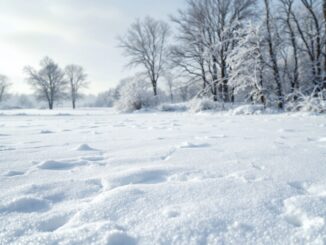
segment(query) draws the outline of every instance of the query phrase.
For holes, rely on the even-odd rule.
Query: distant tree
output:
[[[49,109],[52,110],[54,105],[54,102],[60,99],[64,96],[67,87],[67,83],[64,77],[64,73],[60,67],[53,60],[48,57],[46,57],[41,60],[40,65],[40,70],[36,70],[30,66],[25,67],[25,72],[27,75],[27,79],[29,83],[35,91],[38,99],[47,101]]]
[[[99,107],[113,107],[115,101],[119,99],[118,98],[117,89],[111,89],[109,90],[98,94],[95,101],[94,106]]]
[[[77,108],[76,107],[76,103],[77,99],[81,96],[80,93],[80,89],[85,88],[88,86],[88,82],[86,80],[88,75],[84,72],[84,68],[80,66],[76,65],[67,65],[65,69],[65,75],[68,82],[70,86],[70,95],[73,109]]]
[[[1,75],[0,73],[0,104],[3,101],[7,91],[10,85],[10,82],[9,84],[8,79],[5,75]]]
[[[153,89],[154,95],[156,96],[158,92],[157,89],[157,84],[159,79],[163,72],[166,65],[167,59],[167,43],[170,31],[168,24],[162,21],[156,20],[150,17],[146,17],[143,21],[138,20],[132,24],[130,28],[127,32],[125,36],[119,39],[120,43],[120,47],[124,50],[125,55],[130,58],[128,65],[131,66],[142,66],[145,70],[148,77],[151,82]]]

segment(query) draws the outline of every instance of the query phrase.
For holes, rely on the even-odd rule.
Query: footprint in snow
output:
[[[129,185],[144,184],[148,185],[149,184],[158,184],[166,181],[168,179],[166,178],[167,172],[163,170],[142,169],[144,170],[132,170],[126,171],[117,176],[114,177],[109,179],[103,180],[103,186],[109,188],[109,189],[113,189],[124,186]]]
[[[7,171],[6,174],[5,172],[3,176],[10,177],[20,176],[25,174],[25,172],[21,171],[9,170],[11,171]]]
[[[0,152],[3,151],[12,151],[16,150],[16,149],[12,147],[8,147],[1,145],[0,146]]]
[[[76,160],[70,161],[62,161],[48,160],[37,165],[37,168],[45,170],[68,170],[72,169],[76,167],[82,166],[87,164],[87,161],[74,161]]]
[[[189,142],[185,142],[183,143],[178,147],[181,148],[205,148],[211,146],[207,143],[203,143],[199,144]]]
[[[54,215],[43,220],[38,223],[38,230],[42,232],[53,232],[57,230],[66,224],[67,224],[70,218],[70,215],[66,214],[61,214],[59,215]]]
[[[32,197],[20,197],[9,202],[2,206],[0,206],[0,213],[12,213],[10,212],[24,213],[43,212],[49,210],[50,206],[49,202],[43,199]]]
[[[84,160],[92,162],[96,162],[105,160],[105,158],[101,156],[85,156],[87,157],[82,157],[81,160]]]
[[[54,132],[50,130],[44,130],[40,131],[40,134],[53,134]]]
[[[305,182],[288,182],[289,186],[299,191],[299,194],[288,198],[283,201],[283,211],[282,216],[286,222],[295,227],[302,229],[301,235],[305,236],[309,234],[314,231],[317,234],[325,225],[326,208],[325,204],[326,190],[326,185],[321,185],[317,184],[309,185]]]
[[[104,244],[111,245],[136,245],[137,243],[136,239],[127,234],[125,231],[117,230],[113,230],[108,233],[106,237],[106,243]]]
[[[261,171],[265,169],[265,166],[261,166],[253,163],[251,165],[253,168],[258,170]]]
[[[235,172],[228,175],[223,178],[232,179],[238,180],[245,183],[252,183],[261,182],[268,179],[268,178],[263,177],[259,177],[252,173],[248,173],[244,171],[239,171],[241,172]]]
[[[163,215],[168,218],[175,218],[179,216],[180,216],[180,212],[178,207],[166,207],[168,208],[164,208],[162,212]]]

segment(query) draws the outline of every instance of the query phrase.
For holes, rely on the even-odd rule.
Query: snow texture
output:
[[[169,113],[165,112],[118,114],[111,110],[41,111],[34,110],[0,111],[0,231],[0,244],[101,244],[119,245],[154,244],[324,244],[326,240],[326,163],[326,117],[300,114],[260,114],[247,116],[242,114],[257,114],[247,108],[237,116],[227,113]]]

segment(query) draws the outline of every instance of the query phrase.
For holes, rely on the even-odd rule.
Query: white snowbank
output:
[[[297,114],[264,114],[257,116],[235,116],[230,113],[146,113],[118,114],[111,110],[89,111],[85,109],[63,117],[41,111],[25,111],[26,115],[17,117],[17,111],[7,112],[0,122],[0,202],[0,244],[93,244],[97,245],[178,244],[323,244],[326,236],[326,167],[325,163],[326,143],[326,115],[312,116]],[[257,114],[261,108],[243,107],[240,114]],[[43,135],[38,132],[47,129],[55,129],[51,135]]]
[[[247,115],[258,114],[262,114],[265,109],[263,105],[243,105],[234,109],[231,113],[234,115]]]
[[[180,103],[178,104],[163,104],[159,106],[159,110],[161,111],[168,112],[183,112],[188,110],[188,105],[187,107],[186,103]]]

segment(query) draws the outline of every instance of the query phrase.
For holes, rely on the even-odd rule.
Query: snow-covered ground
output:
[[[27,111],[0,111],[0,244],[108,244],[112,245],[153,244],[326,244],[326,116],[272,115],[233,116],[224,114],[154,113],[117,114],[110,110],[46,111],[31,110]]]

